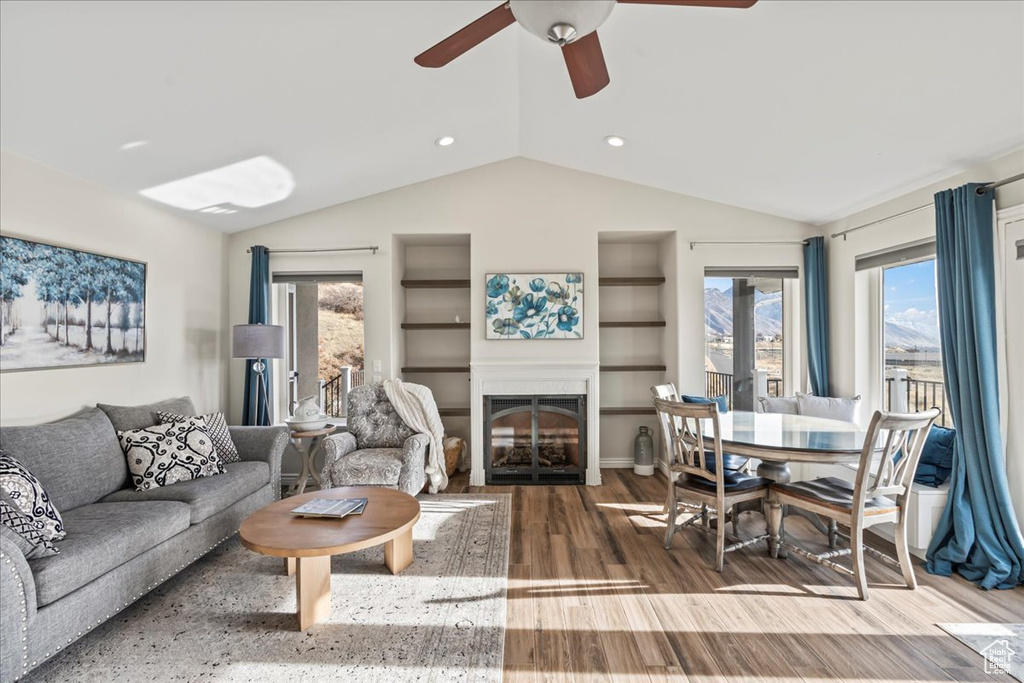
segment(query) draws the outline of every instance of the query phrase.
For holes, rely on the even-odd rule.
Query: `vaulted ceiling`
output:
[[[181,212],[224,231],[240,230],[517,155],[819,224],[1024,145],[1024,2],[762,1],[749,10],[619,5],[600,31],[612,83],[592,98],[575,99],[559,51],[513,25],[440,70],[415,66],[413,56],[495,6],[497,1],[331,2],[76,2],[3,2],[0,11],[0,143],[4,148],[126,195],[258,156],[269,156],[291,171],[296,186],[284,200],[230,214]],[[628,139],[616,150],[602,141],[611,133]],[[443,134],[457,138],[447,149],[433,144]]]

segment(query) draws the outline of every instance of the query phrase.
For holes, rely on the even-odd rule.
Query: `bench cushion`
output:
[[[267,485],[270,480],[270,469],[265,461],[244,461],[225,465],[225,473],[177,483],[144,491],[138,491],[132,488],[120,490],[105,497],[101,503],[159,501],[176,501],[188,505],[190,512],[189,522],[195,525]]]
[[[59,512],[94,503],[104,496],[123,487],[128,479],[127,463],[114,429],[106,415],[100,409],[88,409],[66,419],[42,425],[0,427],[0,447],[18,461],[38,479],[55,507]]]
[[[38,606],[43,606],[57,600],[188,528],[189,524],[189,507],[179,502],[155,501],[124,503],[97,503],[65,511],[64,518],[67,536],[56,544],[60,554],[29,561],[36,586]]]

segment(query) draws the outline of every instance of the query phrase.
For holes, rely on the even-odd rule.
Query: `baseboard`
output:
[[[631,458],[604,458],[600,459],[600,469],[611,468],[632,468],[634,465],[634,460]]]

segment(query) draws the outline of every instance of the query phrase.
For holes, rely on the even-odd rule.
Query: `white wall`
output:
[[[232,324],[245,321],[250,261],[245,249],[253,244],[290,248],[380,245],[377,256],[366,253],[271,256],[271,270],[361,270],[365,277],[366,363],[381,359],[385,378],[394,374],[399,320],[392,305],[399,276],[393,272],[392,235],[468,233],[471,237],[471,357],[473,361],[599,359],[598,311],[598,233],[604,231],[677,231],[680,291],[676,303],[683,320],[695,321],[681,330],[678,357],[679,378],[671,377],[684,391],[703,391],[703,265],[795,265],[801,261],[799,247],[738,247],[689,250],[689,240],[770,239],[801,239],[815,233],[810,226],[794,221],[521,158],[515,158],[329,208],[233,235],[229,244],[230,316]],[[546,340],[517,343],[483,338],[484,278],[489,271],[583,271],[586,285],[585,338],[578,342]],[[243,367],[239,360],[231,365],[231,409],[234,420],[239,418]]]
[[[226,265],[224,261],[227,238],[224,234],[173,216],[147,204],[121,196],[5,151],[0,154],[0,226],[6,235],[146,262],[148,266],[146,319],[147,357],[144,363],[4,373],[0,379],[0,423],[30,424],[59,418],[96,403],[135,404],[189,394],[200,411],[221,410],[226,404]]]

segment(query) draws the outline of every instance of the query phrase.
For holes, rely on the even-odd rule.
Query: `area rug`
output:
[[[421,496],[421,518],[414,528],[414,563],[397,577],[384,568],[382,547],[331,558],[332,607],[329,619],[304,631],[297,631],[294,577],[285,576],[282,560],[250,552],[235,537],[23,679],[30,681],[304,681],[396,682],[501,681],[505,625],[511,495],[450,495]]]
[[[980,655],[979,666],[987,673],[997,673],[1004,672],[1020,681],[1024,681],[1024,624],[972,623],[940,623],[938,626]]]

